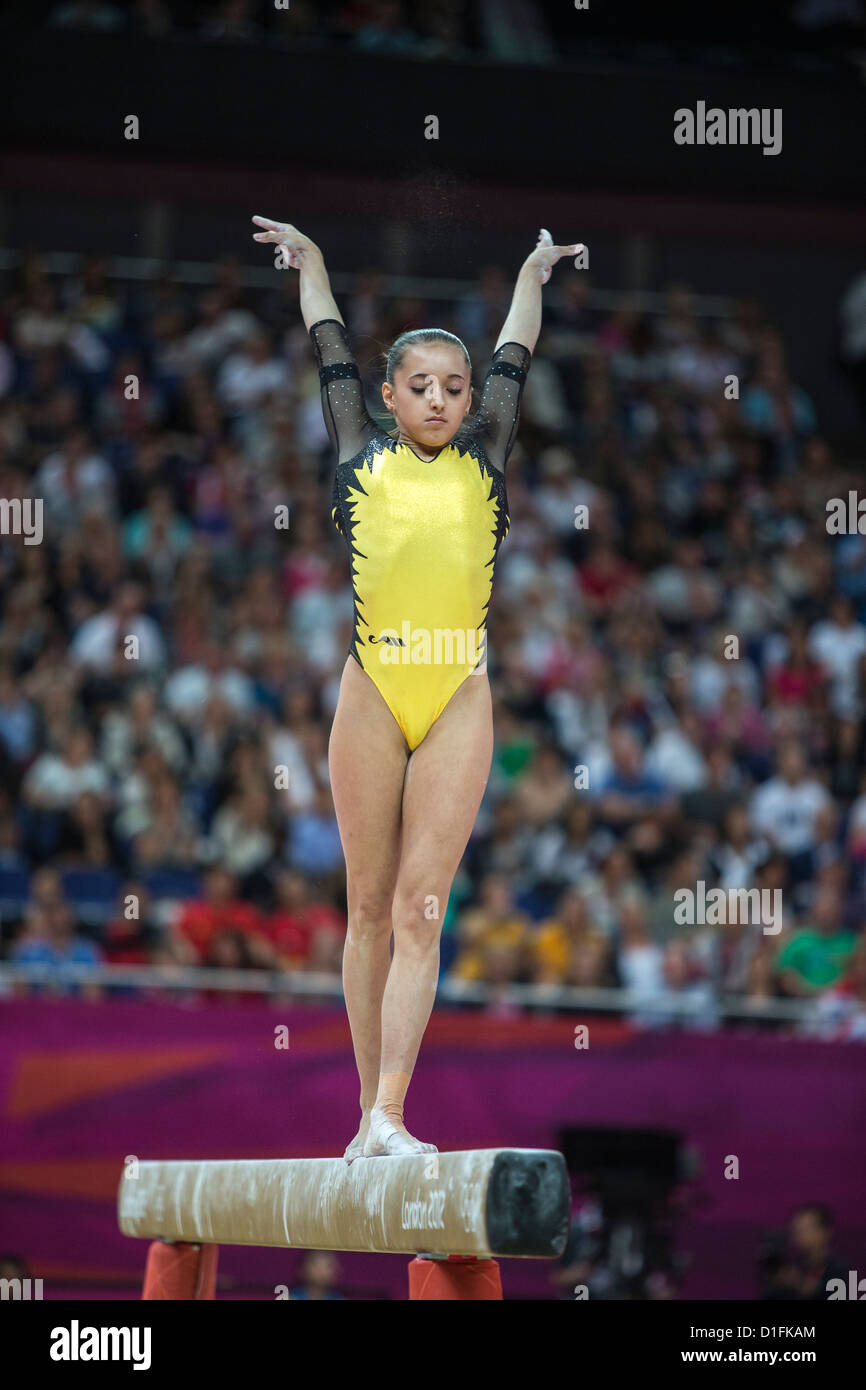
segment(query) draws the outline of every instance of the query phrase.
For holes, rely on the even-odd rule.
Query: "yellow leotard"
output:
[[[487,612],[497,551],[509,525],[504,467],[516,430],[522,389],[531,355],[523,345],[509,342],[497,350],[486,377],[478,414],[427,462],[408,445],[393,439],[367,414],[360,378],[342,322],[324,319],[310,329],[318,360],[326,424],[338,453],[331,516],[350,547],[354,601],[354,627],[350,652],[376,684],[412,750],[417,747],[463,681],[476,669],[485,669]]]

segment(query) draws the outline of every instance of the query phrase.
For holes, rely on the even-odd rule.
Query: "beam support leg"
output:
[[[503,1297],[499,1264],[495,1259],[455,1256],[444,1258],[417,1257],[409,1263],[409,1301],[501,1301]]]
[[[143,1301],[165,1300],[178,1301],[214,1300],[215,1295],[218,1254],[218,1246],[186,1243],[171,1243],[156,1239],[149,1245],[142,1297]]]

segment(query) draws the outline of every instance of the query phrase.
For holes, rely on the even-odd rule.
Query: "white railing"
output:
[[[193,285],[210,285],[214,278],[214,262],[123,256],[108,257],[110,278],[132,281],[152,281],[169,271],[178,282]],[[383,274],[381,299],[415,297],[427,300],[454,301],[477,294],[478,286],[476,280]],[[633,306],[642,312],[656,314],[666,312],[667,296],[660,291],[612,290],[590,287],[586,301],[591,309],[605,310]],[[84,259],[80,252],[38,252],[48,272],[54,275],[75,275]],[[693,301],[695,312],[700,317],[726,317],[732,314],[735,302],[729,297],[695,294]],[[245,288],[271,290],[276,286],[273,265],[241,267],[240,277]],[[351,294],[357,282],[357,275],[351,272],[328,272],[332,287],[337,294]],[[0,271],[14,269],[26,254],[20,250],[0,249]],[[562,294],[554,285],[545,294],[545,302],[555,306],[561,302]]]
[[[344,1001],[341,976],[322,972],[247,970],[179,965],[55,965],[0,963],[0,997],[10,995],[17,985],[39,985],[62,990],[72,984],[110,989],[132,988],[143,991],[245,993],[283,1000],[288,996]],[[636,1016],[649,1021],[653,1016],[703,1020],[714,1013],[718,1020],[801,1023],[806,1018],[808,1001],[786,1000],[752,1000],[745,996],[729,997],[710,1003],[670,993],[649,997],[624,989],[528,984],[512,984],[496,991],[486,984],[444,978],[439,981],[436,1003],[486,1006],[495,1003],[516,1006],[531,1011],[585,1011]]]

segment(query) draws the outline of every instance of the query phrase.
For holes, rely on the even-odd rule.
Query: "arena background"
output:
[[[446,914],[439,993],[406,1114],[443,1147],[562,1146],[574,1177],[574,1232],[561,1265],[504,1262],[506,1297],[567,1298],[581,1281],[599,1299],[803,1297],[792,1215],[801,1203],[829,1204],[833,1267],[863,1268],[866,849],[866,522],[830,532],[827,503],[863,489],[866,338],[863,7],[855,0],[697,7],[512,0],[415,6],[391,0],[269,5],[73,4],[8,6],[2,19],[0,202],[0,500],[44,499],[43,543],[0,534],[0,1271],[44,1278],[46,1298],[137,1298],[144,1249],[118,1235],[113,1201],[123,1159],[338,1154],[355,1129],[357,1084],[339,982],[345,879],[327,780],[327,739],[352,619],[346,551],[329,520],[331,468],[312,353],[297,308],[297,278],[251,242],[253,212],[293,221],[321,245],[375,405],[380,353],[403,328],[437,323],[464,337],[479,380],[503,320],[515,274],[541,228],[589,247],[590,269],[555,268],[507,478],[512,524],[498,563],[489,639],[497,740],[490,786]],[[220,1295],[377,1298],[406,1296],[404,1259],[224,1249]],[[676,144],[673,112],[696,105],[782,110],[783,149]],[[783,930],[676,923],[673,894],[699,884],[782,892]],[[120,636],[140,637],[138,660],[124,659]],[[287,533],[272,524],[280,503],[291,509]],[[289,768],[289,790],[274,789],[274,766]]]

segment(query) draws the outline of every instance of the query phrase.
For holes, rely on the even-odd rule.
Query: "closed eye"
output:
[[[450,395],[457,396],[462,393],[462,388],[447,388]],[[425,388],[409,388],[415,394],[424,394]]]

